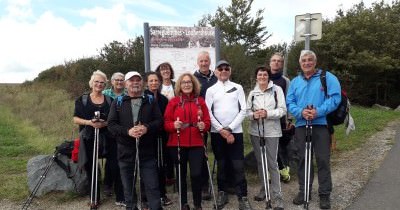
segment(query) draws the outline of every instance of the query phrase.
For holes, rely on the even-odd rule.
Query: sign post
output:
[[[312,14],[308,13],[306,14],[300,15],[296,15],[295,18],[295,41],[305,41],[305,50],[309,50],[310,48],[310,40],[317,40],[321,39],[322,35],[322,17],[321,13],[316,13]]]

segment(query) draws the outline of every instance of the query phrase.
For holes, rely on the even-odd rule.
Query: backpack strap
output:
[[[85,93],[82,95],[82,102],[84,106],[85,107],[86,107],[88,100],[88,98],[89,94]]]
[[[326,71],[324,70],[322,70],[320,75],[320,79],[323,89],[324,89],[325,97],[328,97],[327,90],[326,74]]]

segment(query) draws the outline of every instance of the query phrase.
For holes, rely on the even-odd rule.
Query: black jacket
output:
[[[218,80],[218,79],[212,71],[210,69],[209,75],[205,75],[201,73],[200,74],[200,70],[197,70],[193,75],[198,79],[201,85],[201,87],[200,96],[201,96],[205,99],[206,92],[208,88],[215,84]]]
[[[133,162],[136,154],[136,149],[135,138],[128,136],[128,130],[134,126],[131,104],[131,98],[128,96],[124,96],[122,100],[122,104],[118,105],[118,100],[114,100],[111,106],[109,115],[108,116],[108,129],[116,138],[118,145],[118,160],[123,161],[128,161]],[[155,158],[155,152],[154,148],[156,145],[157,133],[163,122],[163,118],[159,109],[157,101],[147,95],[142,97],[142,103],[139,112],[138,121],[147,127],[147,133],[140,138],[139,145],[139,155],[140,159]]]

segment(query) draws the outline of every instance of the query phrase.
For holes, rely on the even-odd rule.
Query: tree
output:
[[[262,16],[264,9],[258,9],[254,18],[250,15],[252,0],[232,0],[231,5],[225,8],[219,6],[214,16],[209,14],[204,16],[198,23],[199,26],[205,26],[210,25],[214,27],[218,27],[221,32],[221,37],[223,44],[228,46],[239,45],[243,46],[246,52],[248,53],[258,49],[270,36],[266,30],[266,26],[262,26],[263,17]]]
[[[313,41],[311,47],[317,53],[318,61],[318,66],[332,71],[341,79],[342,84],[348,91],[352,101],[364,105],[370,105],[378,103],[395,107],[400,103],[400,89],[398,80],[400,77],[400,43],[398,37],[400,30],[400,1],[394,1],[391,6],[382,2],[374,3],[371,8],[366,8],[362,2],[345,12],[339,10],[335,19],[331,21],[327,20],[323,21],[323,32],[322,39],[318,41]],[[297,60],[301,47],[298,46],[303,43],[296,43],[291,46],[291,50],[290,54],[296,55],[292,58]]]

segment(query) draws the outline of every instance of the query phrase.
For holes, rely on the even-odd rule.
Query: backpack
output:
[[[345,120],[349,113],[349,100],[345,91],[342,88],[341,93],[341,100],[339,105],[336,110],[335,110],[327,115],[327,118],[328,124],[333,125],[338,125],[343,124]],[[326,75],[326,71],[322,70],[320,77],[321,83],[324,90],[325,96],[325,97],[329,97],[327,93]]]
[[[56,147],[55,153],[54,160],[66,173],[69,179],[70,178],[72,177],[71,172],[71,168],[69,162],[65,163],[61,160],[63,159],[59,157],[62,156],[66,156],[68,160],[71,159],[73,148],[74,150],[74,141],[70,141],[66,140],[64,142],[57,146]]]

